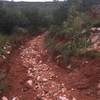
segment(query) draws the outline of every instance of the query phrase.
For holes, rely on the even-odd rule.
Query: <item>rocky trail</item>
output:
[[[85,58],[72,58],[74,59],[71,65],[67,66],[69,68],[74,67],[75,69],[69,72],[68,69],[63,69],[65,68],[60,67],[54,62],[49,58],[51,57],[47,54],[47,50],[44,47],[44,40],[45,34],[41,34],[43,35],[38,35],[38,36],[34,38],[34,37],[29,41],[28,41],[24,43],[26,44],[22,45],[13,52],[9,58],[7,64],[3,65],[5,66],[9,66],[10,68],[7,78],[8,78],[8,87],[7,91],[2,94],[0,98],[0,100],[100,100],[100,59],[98,58],[91,59]]]

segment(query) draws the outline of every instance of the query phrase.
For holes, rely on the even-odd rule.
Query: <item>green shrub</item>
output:
[[[22,13],[21,11],[13,8],[0,8],[0,32],[2,32],[7,34],[12,33],[13,28],[17,26],[22,27],[26,25],[27,23],[26,24],[27,20],[26,22],[27,19]]]
[[[90,58],[95,58],[100,57],[100,52],[96,50],[92,49],[93,50],[88,50],[90,51],[86,50],[83,52],[82,50],[79,55],[80,56]]]
[[[65,21],[67,17],[67,13],[68,7],[67,2],[63,2],[65,3],[62,5],[57,9],[53,12],[53,19],[52,23],[55,25],[60,25]]]
[[[4,7],[0,7],[0,32],[7,34],[9,34],[13,33],[13,30],[17,27],[23,28],[29,31],[29,32],[33,32],[37,31],[41,28],[48,27],[50,23],[48,18],[45,16],[39,13],[38,9],[37,8],[31,9],[32,8],[24,9],[22,7],[22,9],[15,7],[11,6],[11,7],[6,6]]]
[[[80,54],[80,50],[83,48],[87,48],[91,43],[89,39],[88,38],[89,32],[90,34],[89,29],[92,25],[90,22],[90,19],[88,22],[87,18],[88,19],[87,15],[86,18],[84,13],[80,13],[76,8],[75,6],[71,6],[71,7],[68,12],[67,20],[63,22],[65,23],[61,25],[54,25],[50,28],[50,32],[46,38],[46,44],[48,49],[52,54],[58,56],[56,55],[61,55],[62,57],[63,62],[64,64],[68,64],[70,62],[70,58],[73,56],[78,56]]]

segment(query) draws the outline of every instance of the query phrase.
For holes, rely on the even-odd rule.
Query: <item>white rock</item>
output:
[[[30,87],[31,86],[33,85],[33,81],[32,80],[28,80],[27,83]]]
[[[33,75],[33,74],[29,68],[27,73],[28,75],[28,76],[32,77]]]
[[[64,96],[59,96],[59,100],[70,100]]]
[[[62,84],[60,85],[64,87],[65,86],[63,82]]]
[[[17,97],[13,97],[12,100],[19,100],[19,98]]]
[[[98,96],[100,96],[100,90],[98,90],[97,93]]]
[[[98,38],[98,36],[94,36],[91,41],[92,41],[92,43],[96,42]]]
[[[42,60],[40,60],[39,63],[40,65],[42,62]]]
[[[29,73],[28,76],[33,77],[33,73]]]
[[[76,100],[76,98],[74,96],[72,100]]]
[[[40,80],[40,76],[38,76],[37,78],[38,82]]]
[[[32,68],[30,68],[27,70],[32,70]]]
[[[98,31],[100,32],[100,27],[98,27],[97,30]]]
[[[62,89],[63,94],[66,90],[66,88],[62,88]]]
[[[4,100],[8,100],[8,98],[4,96],[0,99]]]
[[[6,58],[3,54],[2,57],[3,59],[7,59]]]
[[[49,80],[45,78],[41,79],[45,82]]]
[[[7,51],[7,54],[10,54],[10,51]]]
[[[4,45],[3,49],[6,50],[6,47]]]
[[[68,69],[72,69],[70,68],[73,66],[69,65],[67,67]]]
[[[97,48],[97,44],[95,42],[94,47],[95,50]]]
[[[58,59],[62,57],[62,55],[59,55],[55,58]]]
[[[86,65],[88,62],[89,61],[85,61]]]
[[[73,91],[76,89],[72,88],[70,89]]]
[[[33,67],[33,71],[36,71],[38,69],[34,68]]]

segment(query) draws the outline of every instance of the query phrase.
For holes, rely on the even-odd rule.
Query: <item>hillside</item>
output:
[[[8,89],[0,95],[2,99],[0,100],[97,100],[98,97],[98,100],[99,100],[100,92],[100,82],[97,81],[100,79],[100,59],[96,58],[95,59],[83,58],[73,58],[73,63],[71,63],[71,65],[65,67],[69,68],[67,69],[66,70],[60,67],[54,62],[50,59],[50,55],[47,54],[47,50],[44,47],[44,40],[46,33],[42,35],[38,35],[38,36],[34,38],[34,37],[27,41],[12,53],[7,62],[2,65],[3,66],[8,67],[10,68],[9,72],[7,76],[8,82]],[[74,67],[75,68],[74,70],[70,69]]]
[[[71,3],[69,0],[69,2],[65,1],[66,2],[59,2],[61,1],[57,2],[4,2],[0,1],[0,6],[2,6],[2,5],[6,7],[9,6],[11,6],[12,8],[12,6],[17,8],[18,9],[30,9],[31,10],[36,8],[37,9],[42,13],[43,13],[47,14],[45,15],[52,14],[53,11],[54,13],[54,11],[62,6],[68,6],[69,7]],[[86,10],[92,6],[95,5],[99,5],[100,4],[100,0],[83,0],[81,6],[80,4],[80,8],[83,10]]]
[[[52,14],[52,12],[59,8],[61,8],[59,7],[63,5],[67,3],[65,2],[1,2],[0,4],[2,5],[3,3],[3,6],[8,7],[6,6],[11,6],[12,8],[12,6],[17,8],[18,9],[30,9],[30,10],[34,9],[38,9],[39,11],[40,12],[46,14],[46,15],[51,14]]]

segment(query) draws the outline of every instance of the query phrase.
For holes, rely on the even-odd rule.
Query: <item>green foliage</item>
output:
[[[7,73],[6,74],[5,70],[1,70],[3,71],[0,71],[0,92],[2,92],[6,90],[7,88],[7,83],[5,79],[6,79]]]
[[[88,50],[90,51],[87,50],[83,52],[81,51],[79,55],[80,56],[90,58],[94,58],[97,57],[95,58],[100,57],[100,52],[96,50]]]
[[[53,24],[58,25],[60,25],[64,22],[67,17],[67,11],[68,7],[66,2],[57,9],[53,12]]]
[[[47,44],[46,44],[48,49],[53,55],[58,56],[56,55],[61,55],[63,60],[64,65],[65,64],[68,64],[70,62],[70,58],[73,56],[77,56],[80,55],[81,49],[86,48],[91,44],[90,40],[88,39],[89,31],[90,28],[93,24],[89,18],[89,16],[88,16],[84,13],[83,12],[79,12],[78,8],[77,8],[75,3],[77,2],[73,2],[68,11],[67,20],[66,19],[62,25],[57,24],[59,25],[53,26],[51,27],[50,32],[46,38]],[[71,0],[74,1],[76,0]],[[80,1],[79,4],[81,3]]]
[[[23,28],[29,31],[30,32],[34,32],[38,30],[43,27],[48,27],[49,19],[47,19],[44,15],[40,14],[37,8],[31,9],[29,6],[29,9],[19,9],[16,7],[10,6],[12,7],[8,7],[4,6],[6,7],[1,7],[0,10],[0,32],[7,34],[9,34],[13,33],[13,29],[15,29],[17,27]]]
[[[22,12],[18,10],[13,8],[14,9],[10,8],[1,8],[0,11],[0,31],[6,33],[11,33],[14,27],[19,26],[19,27],[23,27],[26,23],[27,18],[21,13]]]

